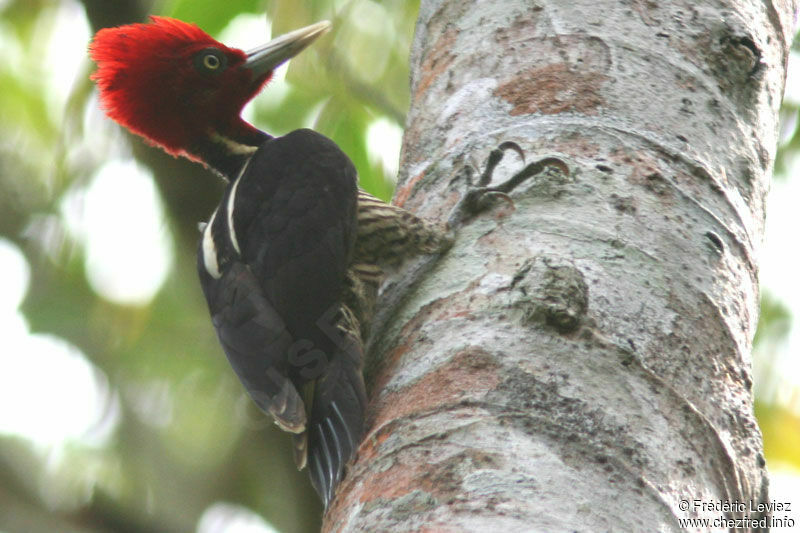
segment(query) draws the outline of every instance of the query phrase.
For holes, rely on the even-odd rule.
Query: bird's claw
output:
[[[447,228],[452,231],[456,228],[463,224],[465,220],[474,214],[480,211],[483,203],[481,199],[489,190],[485,187],[470,187],[453,208],[447,222]]]
[[[493,205],[495,199],[500,198],[510,203],[514,203],[511,197],[505,192],[488,187],[476,187],[469,190],[464,197],[464,208],[473,214],[481,212]]]
[[[492,176],[496,167],[503,158],[506,150],[512,150],[519,155],[524,165],[525,159],[524,153],[519,145],[512,141],[505,141],[491,151],[487,159],[485,166],[478,183],[478,187],[486,187],[491,181]]]
[[[453,209],[447,223],[448,228],[452,231],[476,214],[486,209],[493,204],[494,198],[501,198],[513,205],[513,201],[509,195],[517,186],[529,178],[541,173],[548,167],[556,167],[562,174],[569,175],[569,170],[565,162],[555,157],[548,157],[538,160],[526,165],[507,180],[495,186],[488,187],[495,169],[502,159],[507,150],[512,150],[519,155],[525,164],[525,155],[518,143],[507,141],[502,143],[490,152],[483,171],[476,186],[472,184],[473,169],[469,166],[464,169],[469,188]]]

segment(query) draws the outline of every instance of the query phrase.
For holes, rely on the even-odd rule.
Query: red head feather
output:
[[[182,155],[197,160],[191,151],[199,138],[216,132],[225,135],[252,132],[253,128],[239,117],[243,106],[258,93],[272,73],[254,76],[251,70],[242,67],[246,59],[244,52],[219,43],[195,25],[170,18],[151,16],[151,22],[103,29],[96,34],[90,46],[90,55],[98,67],[92,78],[98,84],[101,104],[110,118],[173,155]],[[213,73],[203,68],[202,61],[209,50],[221,62]]]

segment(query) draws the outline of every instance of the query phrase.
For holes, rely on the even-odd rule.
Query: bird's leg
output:
[[[341,302],[352,312],[354,322],[358,324],[358,328],[362,339],[368,339],[372,317],[374,313],[374,307],[380,285],[383,280],[384,274],[382,270],[378,265],[361,263],[351,265],[348,270]]]
[[[448,219],[447,226],[450,231],[454,231],[472,217],[487,208],[491,203],[493,198],[499,197],[513,203],[508,194],[530,177],[540,174],[548,167],[554,167],[567,176],[569,172],[568,167],[561,159],[554,157],[547,157],[528,164],[504,182],[494,186],[488,186],[491,181],[494,171],[504,156],[507,150],[512,150],[518,154],[525,164],[525,158],[522,149],[514,142],[506,141],[490,152],[477,184],[473,184],[472,179],[474,169],[468,165],[464,167],[463,174],[467,182],[468,189],[453,209]]]
[[[368,339],[378,291],[384,279],[385,272],[396,270],[404,261],[423,255],[443,253],[453,242],[440,224],[427,221],[399,207],[384,202],[363,191],[359,191],[357,219],[358,231],[352,259],[344,288],[343,301],[353,312],[360,325],[362,338]]]
[[[451,243],[443,232],[440,224],[425,220],[397,206],[385,203],[363,191],[359,191],[358,206],[358,230],[354,253],[353,264],[377,265],[389,269],[399,266],[405,260],[419,255],[437,253],[449,247]]]

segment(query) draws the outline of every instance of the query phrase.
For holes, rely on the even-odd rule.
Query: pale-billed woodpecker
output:
[[[214,327],[231,366],[256,404],[273,417],[279,428],[294,434],[296,463],[300,469],[308,465],[311,481],[326,506],[363,436],[366,396],[362,374],[364,337],[384,269],[416,255],[446,251],[454,228],[485,205],[486,193],[505,194],[549,165],[568,171],[562,161],[551,157],[530,164],[495,188],[487,186],[505,150],[523,151],[511,141],[492,151],[479,181],[460,201],[446,225],[435,225],[358,189],[356,170],[347,156],[329,139],[307,128],[276,138],[252,126],[239,117],[244,105],[263,89],[276,67],[293,57],[331,27],[325,21],[291,32],[248,52],[224,46],[195,25],[155,15],[149,22],[99,30],[90,46],[101,104],[110,118],[172,155],[186,157],[207,166],[228,181],[222,200],[202,230],[198,253],[198,271]]]
[[[198,271],[214,327],[232,367],[256,404],[272,416],[279,427],[294,434],[296,463],[300,469],[308,465],[312,483],[326,505],[362,437],[366,399],[362,370],[362,337],[383,266],[396,263],[408,255],[436,251],[447,245],[447,238],[435,226],[358,189],[356,169],[333,141],[311,130],[302,128],[277,139],[242,120],[240,111],[266,84],[276,67],[293,57],[330,28],[326,21],[289,33],[246,53],[217,42],[197,26],[166,17],[152,17],[150,22],[99,30],[90,46],[101,104],[110,118],[173,155],[186,157],[215,171],[229,182],[221,202],[202,231],[198,254]]]

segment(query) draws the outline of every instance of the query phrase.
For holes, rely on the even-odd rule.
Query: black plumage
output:
[[[331,140],[308,129],[265,141],[248,160],[236,180],[231,182],[203,235],[198,255],[198,270],[214,326],[229,361],[254,401],[286,430],[296,434],[298,467],[308,464],[313,484],[326,504],[361,436],[366,400],[362,375],[362,346],[358,326],[342,300],[357,233],[357,175],[352,163]]]

